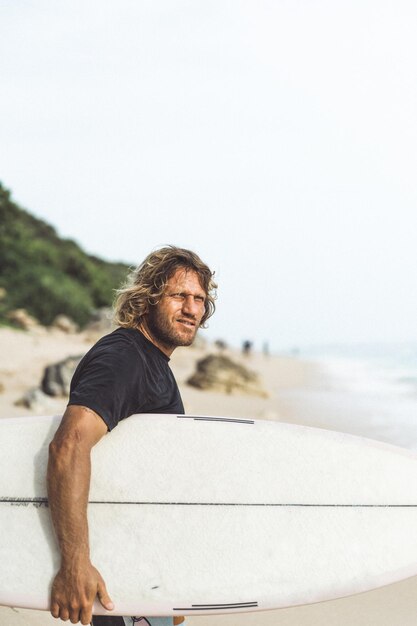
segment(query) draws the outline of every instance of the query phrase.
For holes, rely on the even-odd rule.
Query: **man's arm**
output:
[[[51,612],[54,617],[74,623],[90,624],[93,604],[96,595],[107,610],[113,610],[113,605],[101,576],[90,562],[87,511],[91,469],[91,448],[107,433],[107,426],[100,416],[91,410],[80,406],[70,406],[66,410],[61,423],[49,447],[48,480],[48,497],[53,522],[61,553],[61,566],[52,586],[51,601]]]

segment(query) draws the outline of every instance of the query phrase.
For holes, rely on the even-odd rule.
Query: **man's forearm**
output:
[[[60,549],[63,565],[72,563],[80,559],[89,559],[89,549],[87,511],[88,498],[91,470],[90,451],[74,442],[63,442],[54,440],[50,446],[50,450],[47,475],[49,504],[53,523]]]
[[[107,592],[105,584],[99,572],[90,562],[88,533],[87,510],[91,470],[91,449],[107,431],[107,427],[98,415],[84,407],[69,406],[50,446],[47,477],[49,502],[52,519],[61,552],[61,566],[53,582],[51,592],[51,613],[53,617],[74,623],[90,624],[91,620],[93,603],[96,596],[107,611],[113,609],[113,604]]]

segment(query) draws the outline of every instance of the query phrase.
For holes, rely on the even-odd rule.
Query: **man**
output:
[[[171,355],[176,347],[191,345],[198,330],[214,312],[215,284],[211,270],[191,251],[171,246],[152,252],[133,273],[127,285],[119,291],[115,305],[115,319],[120,328],[101,339],[82,359],[72,379],[69,402],[58,431],[50,445],[48,472],[48,493],[51,513],[61,553],[61,566],[54,580],[51,595],[51,612],[54,617],[90,625],[92,617],[92,605],[96,595],[105,609],[112,611],[113,605],[101,575],[90,561],[87,512],[90,477],[90,453],[93,446],[122,419],[136,413],[185,413],[177,385],[168,364]],[[131,624],[138,618],[95,617],[92,622],[95,626]],[[182,623],[176,618],[157,618],[159,624]]]

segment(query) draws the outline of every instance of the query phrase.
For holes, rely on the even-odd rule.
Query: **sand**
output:
[[[237,351],[227,350],[225,354],[258,372],[269,397],[263,398],[241,394],[231,394],[204,392],[194,389],[185,383],[194,370],[196,361],[209,352],[218,352],[212,345],[205,347],[178,348],[174,353],[170,364],[178,382],[187,412],[236,416],[249,415],[265,419],[291,419],[291,409],[279,396],[283,390],[306,386],[312,374],[312,367],[307,363],[291,357],[269,357],[257,354],[244,357]],[[17,331],[7,328],[0,328],[0,409],[0,417],[29,415],[38,413],[15,404],[27,390],[39,386],[45,366],[71,356],[83,355],[99,336],[86,333],[67,334],[56,329],[48,330],[40,326],[30,331]],[[51,399],[48,403],[48,413],[61,413],[65,410],[66,398]]]
[[[185,383],[194,369],[196,361],[210,351],[215,351],[214,346],[203,347],[180,348],[172,355],[171,366],[179,384],[187,413],[251,417],[303,423],[302,414],[294,408],[287,398],[292,397],[300,390],[306,397],[306,390],[313,387],[318,376],[317,370],[313,364],[294,357],[265,356],[261,354],[254,354],[246,358],[237,352],[231,352],[230,356],[258,372],[269,397],[263,398],[241,394],[228,394],[195,390]],[[414,626],[417,620],[417,577],[394,585],[352,597],[319,604],[265,612],[203,617],[188,617],[186,623],[190,626],[232,626],[240,624],[250,626],[317,626],[321,625],[354,626]],[[97,337],[87,333],[67,334],[57,330],[49,330],[39,327],[27,332],[0,327],[0,418],[36,414],[40,413],[15,404],[28,389],[39,386],[45,366],[67,357],[85,353]],[[0,626],[46,626],[60,623],[45,612],[0,607]],[[47,414],[61,414],[65,409],[65,397],[48,401]],[[331,428],[331,424],[322,419],[319,426]]]

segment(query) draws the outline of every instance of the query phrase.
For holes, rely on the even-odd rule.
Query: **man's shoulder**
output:
[[[92,346],[83,359],[84,363],[96,362],[97,359],[107,361],[109,358],[119,360],[127,357],[136,355],[138,351],[137,345],[134,334],[139,331],[132,329],[119,328],[114,331],[102,337]]]
[[[90,350],[86,356],[86,361],[89,362],[97,360],[117,364],[129,363],[134,362],[137,366],[140,362],[144,368],[155,368],[165,370],[169,359],[155,346],[137,329],[133,328],[119,328],[111,333],[101,338]]]
[[[92,348],[92,350],[99,350],[108,348],[117,347],[122,345],[127,347],[129,346],[133,348],[138,340],[135,334],[139,334],[137,330],[130,328],[118,328],[110,333],[100,338],[97,342]]]
[[[83,378],[90,375],[94,377],[99,376],[101,380],[109,380],[114,382],[121,379],[128,380],[132,380],[138,377],[146,366],[143,364],[144,359],[140,355],[140,350],[135,341],[135,332],[140,333],[132,329],[119,328],[111,333],[100,338],[94,346],[88,351],[80,362],[74,374],[73,381],[73,385],[77,384]]]

